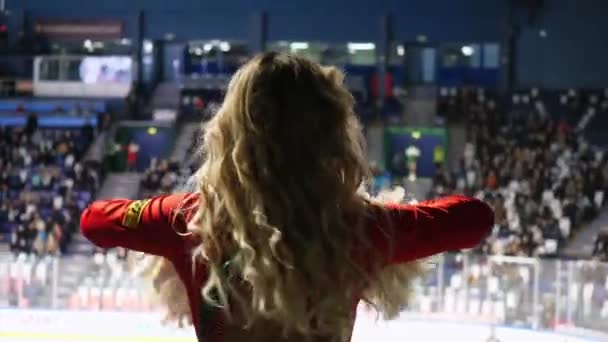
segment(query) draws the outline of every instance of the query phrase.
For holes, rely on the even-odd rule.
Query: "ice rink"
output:
[[[19,310],[0,310],[0,342],[186,342],[196,342],[194,336],[191,332],[161,325],[158,314],[143,314],[100,312],[41,311]],[[563,333],[535,331],[527,329],[520,329],[476,323],[452,322],[416,318],[411,316],[405,316],[389,322],[376,321],[373,316],[365,312],[360,312],[356,323],[352,341],[357,342],[406,342],[414,341],[437,342],[453,341],[482,342],[523,342],[527,341],[542,342],[608,342],[608,336],[598,336],[577,337],[573,332]]]

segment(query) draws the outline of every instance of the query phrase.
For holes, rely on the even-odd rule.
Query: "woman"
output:
[[[122,199],[94,202],[81,216],[82,233],[101,248],[120,246],[163,257],[154,264],[154,284],[175,320],[190,317],[200,341],[348,341],[351,336],[357,303],[361,298],[389,317],[396,316],[406,302],[410,280],[419,273],[418,259],[449,250],[474,247],[486,236],[493,224],[493,212],[486,204],[474,199],[458,196],[412,206],[379,204],[361,195],[358,189],[370,176],[360,127],[353,111],[353,98],[343,84],[343,76],[336,68],[324,67],[302,58],[268,52],[251,60],[238,71],[230,82],[225,100],[215,117],[206,124],[202,145],[205,161],[197,173],[197,191],[134,201]]]

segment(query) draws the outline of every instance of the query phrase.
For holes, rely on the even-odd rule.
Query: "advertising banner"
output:
[[[66,19],[37,19],[34,24],[34,32],[39,35],[49,39],[60,40],[83,40],[87,39],[96,40],[109,40],[122,38],[124,27],[122,20],[112,19],[88,20]]]

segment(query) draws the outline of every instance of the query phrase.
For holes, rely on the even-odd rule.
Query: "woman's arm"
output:
[[[452,250],[472,248],[479,244],[490,232],[494,224],[494,212],[488,205],[479,200],[463,196],[451,196],[437,200],[424,202],[414,205],[385,205],[386,211],[379,211],[375,221],[379,229],[375,229],[376,235],[374,239],[380,249],[388,252],[387,259],[388,264],[407,262]]]
[[[178,194],[176,195],[166,195],[140,200],[117,199],[109,200],[102,200],[94,202],[84,211],[81,217],[81,230],[83,235],[96,245],[103,248],[122,247],[172,259],[176,254],[184,252],[188,241],[184,236],[179,234],[173,222],[174,214],[184,201],[196,195],[188,194]]]

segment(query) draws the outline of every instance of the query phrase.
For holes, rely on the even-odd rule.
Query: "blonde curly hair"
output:
[[[193,252],[194,261],[208,265],[208,277],[201,291],[206,302],[221,309],[232,322],[247,328],[260,319],[279,323],[285,335],[294,334],[327,336],[342,341],[350,336],[353,324],[353,301],[361,298],[388,319],[397,315],[408,301],[412,279],[422,274],[422,263],[416,262],[385,268],[382,257],[387,252],[377,250],[369,241],[369,221],[375,208],[384,211],[381,203],[362,194],[359,187],[371,176],[362,131],[353,109],[354,99],[343,84],[343,73],[332,67],[324,67],[303,58],[267,52],[250,60],[232,78],[224,101],[217,114],[205,125],[201,148],[205,160],[198,173],[199,202],[195,217],[189,223],[188,230],[203,242]],[[168,260],[156,259],[148,269],[161,300],[169,309],[169,318],[181,321],[190,314],[185,290]],[[395,201],[394,193],[381,201]],[[385,234],[391,234],[392,227],[385,227]]]

